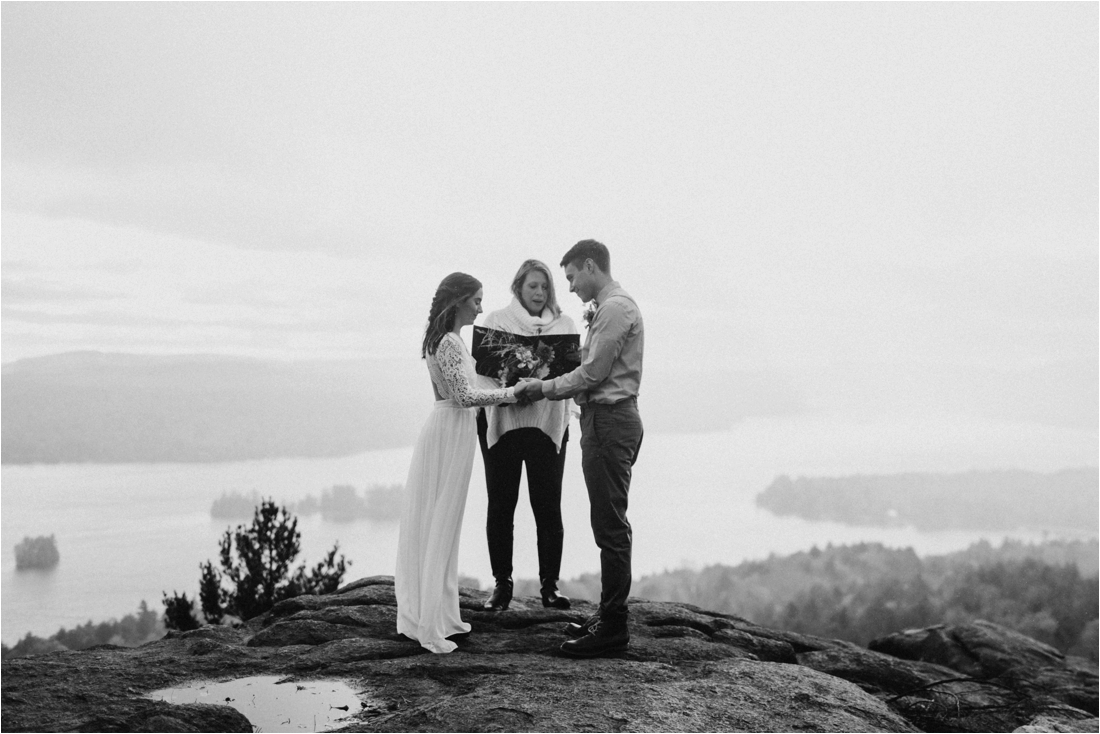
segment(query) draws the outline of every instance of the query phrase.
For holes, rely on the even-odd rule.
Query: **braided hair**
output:
[[[481,282],[472,276],[458,271],[444,278],[437,289],[432,301],[422,347],[422,358],[434,354],[443,336],[454,328],[457,309],[460,303],[475,294],[482,286]]]

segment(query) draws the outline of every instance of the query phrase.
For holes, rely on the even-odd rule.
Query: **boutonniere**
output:
[[[586,329],[590,327],[594,317],[597,308],[594,299],[593,301],[589,301],[582,315],[584,320]]]

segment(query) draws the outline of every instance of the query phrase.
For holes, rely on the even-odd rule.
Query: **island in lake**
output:
[[[60,558],[59,552],[57,548],[55,536],[51,534],[50,536],[39,536],[34,538],[26,537],[15,546],[16,564],[17,570],[50,569],[58,565]]]
[[[381,485],[375,484],[365,489],[362,495],[352,485],[336,485],[322,491],[319,499],[312,494],[295,503],[288,503],[287,508],[296,515],[308,516],[320,513],[323,519],[330,521],[347,522],[363,519],[378,521],[390,521],[399,519],[402,507],[404,488],[402,484]],[[261,501],[259,493],[254,491],[248,494],[239,492],[226,492],[212,503],[210,512],[212,519],[250,519]]]
[[[1044,473],[1017,470],[975,471],[960,473],[911,473],[884,475],[856,475],[840,477],[778,477],[756,497],[757,505],[781,516],[795,516],[814,521],[831,521],[860,526],[912,526],[922,530],[968,529],[1002,531],[1026,528],[1044,530],[1080,530],[1096,534],[1099,502],[1100,472],[1095,466]]]

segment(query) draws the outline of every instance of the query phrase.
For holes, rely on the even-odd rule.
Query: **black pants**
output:
[[[484,462],[488,499],[486,530],[493,576],[498,579],[512,577],[514,514],[517,505],[522,466],[526,465],[530,501],[536,523],[540,581],[544,584],[557,581],[559,577],[564,534],[561,516],[561,491],[568,435],[568,429],[563,437],[560,453],[547,434],[536,428],[523,428],[507,431],[491,448],[487,446],[487,422],[483,411],[479,411],[477,423],[480,446]]]
[[[631,581],[632,531],[626,516],[632,469],[639,453],[643,435],[643,428],[635,398],[612,405],[588,404],[581,409],[581,435],[582,467],[589,496],[591,524],[595,541],[601,552],[601,613],[610,620],[625,618]]]

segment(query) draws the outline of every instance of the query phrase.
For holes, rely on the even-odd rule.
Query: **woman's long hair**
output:
[[[547,265],[537,259],[528,259],[522,263],[512,283],[511,290],[522,305],[522,288],[528,274],[534,271],[540,272],[546,277],[548,285],[548,296],[545,308],[549,308],[556,319],[561,315],[561,310],[557,303],[553,277]]]
[[[474,295],[482,286],[481,282],[472,276],[458,271],[445,277],[437,289],[432,301],[422,347],[422,358],[434,354],[443,336],[454,328],[455,320],[458,306],[461,302]]]

